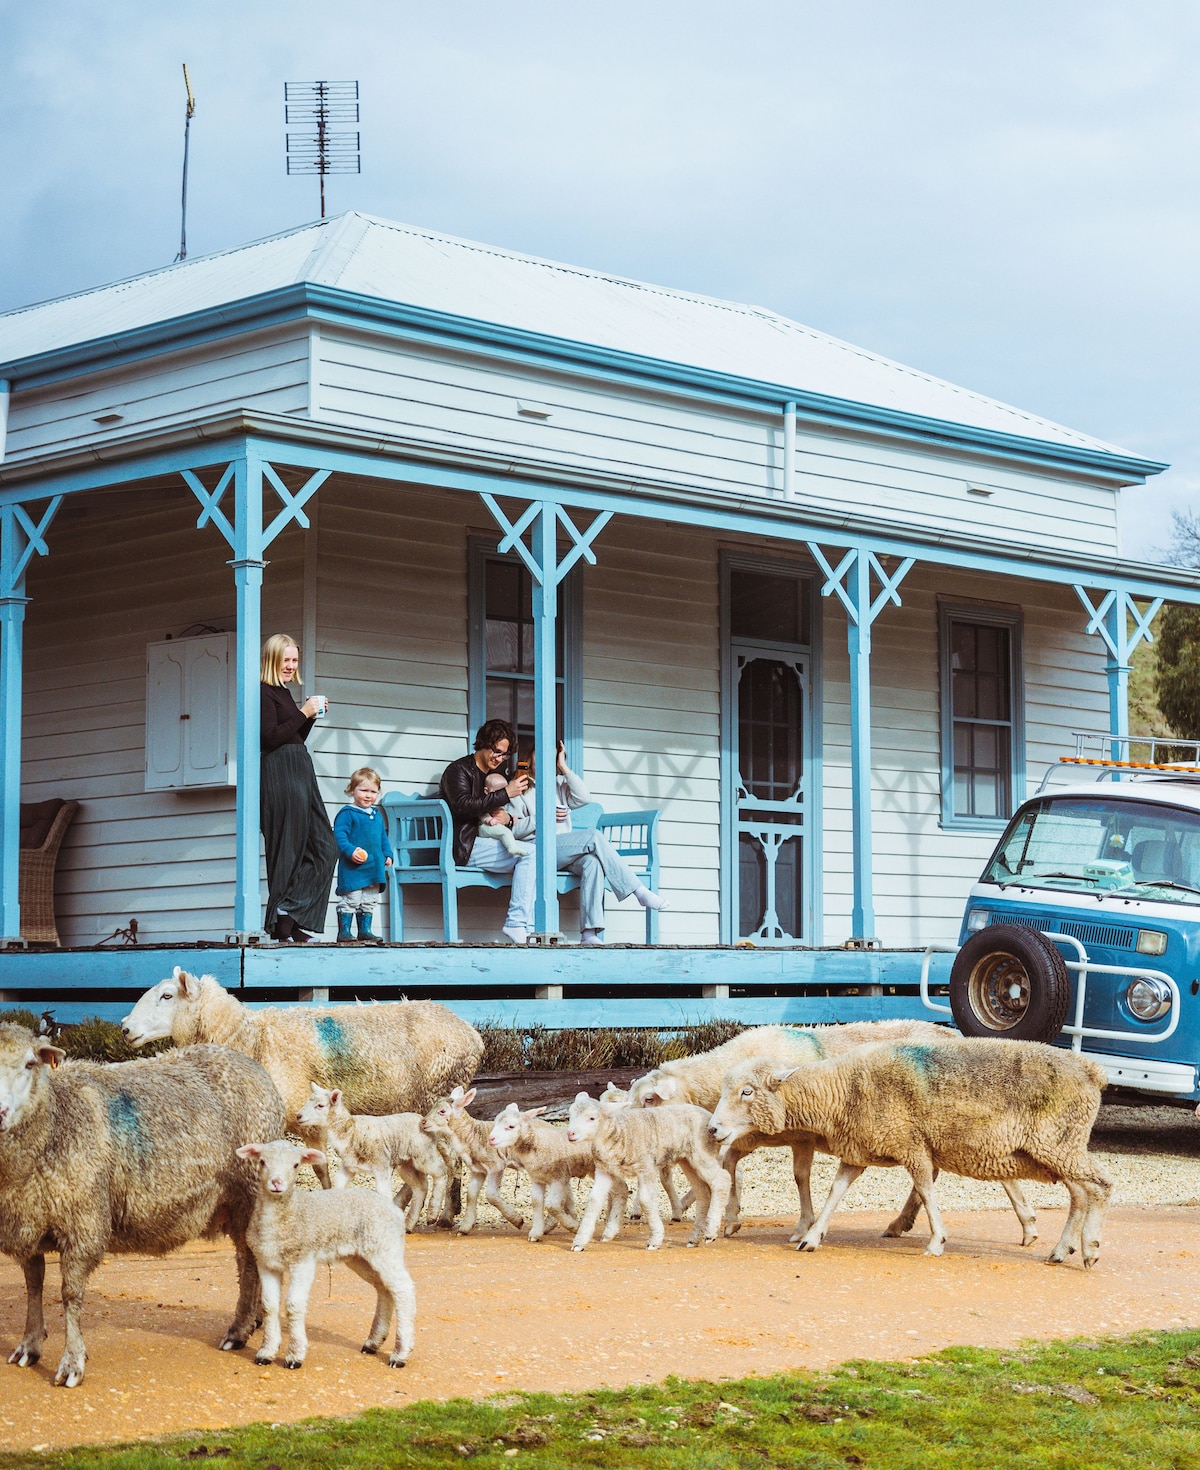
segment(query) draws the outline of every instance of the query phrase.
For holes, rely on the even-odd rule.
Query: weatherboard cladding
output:
[[[65,943],[92,943],[137,916],[147,939],[219,938],[228,930],[233,888],[233,792],[144,792],[145,645],[193,624],[232,627],[233,599],[227,549],[212,530],[196,531],[194,508],[178,489],[163,485],[141,492],[91,493],[61,512],[52,553],[29,573],[23,798],[76,797],[84,804],[61,855],[58,908]],[[306,685],[331,696],[335,714],[310,739],[326,802],[336,811],[348,772],[364,762],[380,768],[389,789],[424,791],[467,740],[467,535],[489,529],[477,500],[342,478],[320,492],[316,664],[305,650]],[[664,942],[715,942],[719,852],[718,537],[618,518],[599,539],[597,566],[586,569],[584,604],[585,775],[607,809],[661,806],[663,886],[674,906],[661,920]],[[954,936],[966,891],[994,842],[994,834],[940,830],[936,597],[1019,600],[1023,611],[1030,773],[1036,778],[1080,720],[1094,723],[1106,709],[1103,660],[1066,588],[917,566],[904,584],[904,606],[887,610],[875,625],[873,669],[875,873],[879,936],[892,945]],[[850,932],[848,693],[844,620],[836,599],[825,599],[824,617],[824,940],[836,943]],[[304,535],[291,529],[273,545],[264,588],[263,630],[301,628]],[[463,894],[463,937],[495,938],[503,897],[480,891]],[[432,893],[408,900],[409,938],[439,939],[440,914]],[[635,940],[642,934],[640,912],[628,904],[612,912],[609,938]],[[117,564],[138,566],[137,578],[112,576]],[[574,896],[564,902],[564,925],[574,922]]]

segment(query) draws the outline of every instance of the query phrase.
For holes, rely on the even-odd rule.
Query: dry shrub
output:
[[[492,1021],[477,1026],[485,1045],[479,1072],[488,1075],[525,1071],[586,1071],[630,1068],[647,1071],[667,1060],[707,1051],[746,1029],[732,1020],[715,1020],[668,1031],[651,1028],[626,1028],[552,1029],[539,1025],[523,1028],[508,1028]]]

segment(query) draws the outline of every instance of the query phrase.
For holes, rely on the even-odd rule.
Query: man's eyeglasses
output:
[[[510,753],[507,748],[501,749],[493,746],[487,748],[487,753],[501,759],[506,759]]]

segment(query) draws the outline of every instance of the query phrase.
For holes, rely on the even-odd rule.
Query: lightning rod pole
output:
[[[183,63],[183,73],[187,97],[185,123],[181,202],[181,239],[179,252],[176,258],[176,262],[185,260],[187,255],[186,232],[187,192],[190,131],[190,123],[195,111],[195,99],[191,88],[187,64]]]

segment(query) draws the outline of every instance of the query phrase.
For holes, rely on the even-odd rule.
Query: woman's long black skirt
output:
[[[272,931],[280,911],[290,916],[298,926],[313,934],[324,930],[337,854],[335,839],[319,792],[311,757],[304,744],[287,744],[262,755],[260,790],[261,829],[264,836],[268,889],[266,928]]]

